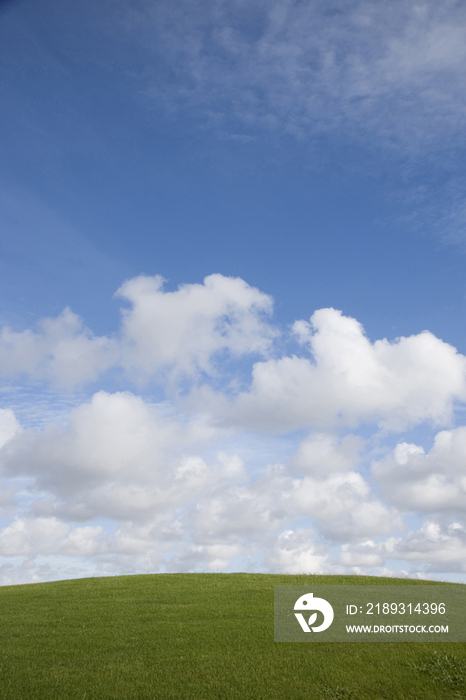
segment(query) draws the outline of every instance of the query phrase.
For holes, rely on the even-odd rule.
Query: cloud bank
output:
[[[120,328],[110,337],[97,336],[70,310],[22,331],[3,329],[0,336],[1,371],[11,394],[13,380],[79,388],[88,395],[69,411],[66,422],[49,421],[41,431],[19,423],[11,408],[0,409],[0,518],[0,576],[3,583],[71,576],[156,571],[231,570],[389,574],[449,576],[465,572],[463,563],[466,495],[466,427],[453,425],[466,399],[466,357],[428,331],[405,338],[370,340],[359,322],[334,309],[321,309],[283,330],[272,324],[273,299],[241,280],[216,274],[172,292],[164,291],[161,277],[137,277],[124,283],[116,294],[123,304]],[[426,429],[434,442],[430,449],[406,440],[407,430]],[[142,386],[165,391],[165,401],[154,401]],[[122,386],[119,390],[103,388],[110,372]],[[277,459],[264,459],[274,446],[281,445]],[[286,347],[300,348],[300,354],[286,353]]]
[[[424,422],[445,426],[451,422],[456,403],[466,400],[466,358],[453,347],[427,331],[408,337],[370,342],[359,322],[332,308],[317,310],[308,321],[295,321],[290,334],[301,345],[303,354],[278,356],[273,344],[281,333],[269,320],[273,304],[271,298],[238,278],[229,278],[217,274],[206,277],[203,284],[184,285],[174,292],[164,292],[162,278],[141,276],[125,282],[115,295],[131,305],[122,310],[120,330],[114,337],[95,336],[69,308],[56,318],[43,319],[35,332],[29,329],[17,332],[4,327],[0,334],[0,373],[6,380],[25,376],[33,380],[47,380],[58,387],[77,387],[94,382],[109,369],[118,369],[131,384],[155,382],[174,392],[187,381],[192,391],[185,404],[215,414],[226,424],[244,425],[265,430],[281,430],[309,426],[356,426],[362,422],[374,423],[385,429],[400,431]],[[241,386],[238,373],[235,381],[216,392],[212,384],[228,377],[229,363],[249,356],[266,358],[253,364],[251,381],[246,391],[235,391],[234,386]]]

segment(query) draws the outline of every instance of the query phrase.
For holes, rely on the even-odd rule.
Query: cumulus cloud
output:
[[[252,372],[252,382],[250,390],[239,395],[233,404],[228,405],[219,401],[217,410],[223,411],[233,420],[264,429],[284,430],[307,425],[343,425],[356,426],[362,422],[375,423],[385,429],[399,431],[427,421],[439,425],[451,422],[455,403],[466,399],[466,358],[449,345],[427,331],[415,336],[399,338],[392,342],[384,339],[372,343],[365,335],[361,324],[333,309],[320,309],[311,318],[311,322],[297,321],[292,328],[300,343],[310,352],[311,357],[287,356],[255,363]]]
[[[17,518],[0,532],[0,555],[26,555],[49,554],[56,551],[57,542],[69,532],[69,526],[62,522],[54,518],[22,518]]]
[[[350,472],[344,475],[333,475],[325,479],[315,479],[307,477],[295,484],[295,488],[288,501],[288,506],[293,513],[313,518],[321,533],[331,540],[343,542],[374,536],[383,536],[404,528],[402,520],[374,496],[370,486],[359,473]]]
[[[201,372],[215,374],[215,357],[222,353],[236,359],[248,354],[266,355],[277,332],[265,319],[272,309],[272,298],[240,279],[215,274],[206,277],[203,284],[182,285],[176,292],[163,292],[163,278],[142,276],[127,280],[115,294],[131,304],[131,308],[123,310],[121,332],[113,338],[95,336],[70,309],[65,309],[59,317],[40,320],[37,331],[28,329],[18,333],[5,326],[0,333],[0,370],[4,377],[13,378],[27,376],[34,380],[47,380],[59,386],[72,387],[94,381],[107,370],[113,367],[124,368],[134,379],[146,381],[152,376],[164,381],[195,377]]]
[[[295,465],[270,464],[254,479],[240,455],[222,450],[208,456],[214,440],[225,439],[229,435],[198,420],[163,415],[134,394],[97,392],[90,402],[71,410],[68,425],[51,424],[40,434],[25,430],[12,437],[0,452],[0,464],[3,477],[10,480],[20,477],[29,479],[30,508],[0,532],[0,553],[4,556],[22,555],[30,557],[49,554],[86,558],[103,567],[108,560],[123,562],[132,570],[187,569],[223,570],[231,566],[259,566],[274,571],[320,571],[328,556],[326,542],[358,541],[374,534],[382,536],[403,529],[395,510],[390,510],[373,495],[370,485],[354,469],[361,443],[354,435],[339,440],[323,433],[305,438],[291,462]],[[96,520],[118,524],[113,532],[104,531]],[[313,523],[313,529],[295,525],[304,519]]]
[[[427,571],[435,572],[439,571],[466,572],[466,533],[464,527],[459,523],[455,522],[448,524],[444,524],[428,519],[423,524],[419,531],[411,533],[402,539],[390,539],[384,545],[386,556],[394,559],[403,560],[417,564],[425,565]]]
[[[212,274],[201,283],[166,292],[161,278],[140,277],[127,281],[117,293],[128,303],[118,334],[111,338],[95,337],[71,311],[41,323],[36,331],[3,331],[4,372],[28,372],[33,381],[40,376],[79,381],[119,366],[125,383],[151,377],[166,383],[168,400],[158,405],[128,391],[98,391],[80,405],[60,404],[59,419],[22,429],[12,409],[0,409],[0,508],[7,521],[0,530],[0,556],[15,563],[2,569],[4,582],[50,575],[49,563],[58,556],[62,576],[144,571],[256,570],[296,572],[387,572],[393,560],[451,570],[460,555],[465,504],[466,427],[449,428],[456,406],[466,398],[466,357],[427,331],[404,339],[369,341],[361,324],[333,309],[318,309],[308,322],[296,321],[290,338],[301,346],[301,355],[278,355],[277,330],[269,321],[272,299],[243,281]],[[381,454],[380,440],[388,433],[427,423],[449,426],[438,433],[429,454],[422,446],[404,441],[367,468],[369,455]],[[421,533],[410,532],[403,513],[429,516]],[[247,363],[234,361],[248,355],[264,357],[253,365],[248,389]],[[173,391],[188,378],[187,391]],[[281,451],[275,455],[270,433]],[[442,560],[442,541],[450,554]],[[364,422],[364,438],[355,429]],[[17,557],[34,563],[28,569]],[[17,390],[4,395],[17,398]]]
[[[200,422],[193,421],[184,426],[179,422],[162,417],[157,409],[149,407],[140,398],[128,393],[109,394],[105,392],[98,392],[91,401],[70,411],[68,427],[50,423],[41,435],[27,430],[8,442],[3,450],[1,463],[3,475],[9,478],[24,476],[35,478],[40,489],[54,495],[54,500],[39,501],[36,507],[44,513],[62,515],[78,520],[94,517],[140,518],[156,509],[162,510],[195,496],[208,480],[207,468],[203,460],[190,452],[195,445],[212,437],[214,431]]]
[[[0,449],[13,437],[21,431],[21,427],[14,413],[11,409],[0,409]]]
[[[0,565],[0,585],[10,585],[48,581],[66,577],[77,573],[76,569],[68,569],[64,575],[60,575],[56,562],[51,563],[47,562],[39,562],[33,559],[25,558],[19,564],[9,559]]]
[[[27,373],[33,379],[47,379],[66,386],[93,381],[112,367],[125,371],[132,384],[153,379],[174,392],[187,380],[192,390],[187,401],[188,409],[215,414],[227,423],[269,430],[287,430],[295,427],[344,425],[355,426],[363,422],[398,431],[427,421],[437,425],[446,425],[451,421],[455,402],[466,400],[466,358],[449,345],[428,332],[391,341],[383,339],[371,343],[359,322],[332,308],[316,310],[309,322],[300,320],[293,323],[292,334],[302,346],[304,356],[288,355],[273,359],[274,341],[280,332],[267,320],[273,305],[270,297],[238,278],[228,278],[218,274],[206,277],[203,284],[183,285],[175,292],[164,292],[162,278],[141,276],[128,281],[116,293],[131,305],[124,310],[120,332],[113,338],[94,336],[69,309],[56,319],[43,319],[37,331],[14,332],[7,328],[0,334],[0,367],[7,378]],[[231,363],[248,355],[267,357],[253,365],[251,387],[234,397],[235,387],[245,383],[245,374],[234,373]],[[230,385],[229,395],[212,391],[216,381],[225,390]]]
[[[359,453],[365,443],[360,436],[350,435],[345,436],[340,442],[336,436],[328,433],[317,433],[313,432],[299,444],[298,449],[291,462],[294,469],[299,474],[306,473],[319,476],[326,475],[333,472],[346,472],[359,466]]]
[[[226,352],[235,357],[251,354],[266,354],[277,331],[263,319],[272,311],[272,300],[269,296],[250,286],[240,278],[229,278],[219,274],[207,276],[202,284],[183,285],[176,292],[164,292],[162,288],[164,280],[160,276],[152,277],[141,276],[125,282],[115,294],[131,303],[131,310],[123,312],[122,342],[123,352],[123,365],[137,374],[157,372],[161,368],[176,375],[185,374],[189,376],[201,371],[211,375],[214,370],[214,358],[218,353]]]
[[[279,535],[275,547],[270,551],[266,551],[265,562],[269,569],[275,572],[285,572],[289,574],[301,574],[311,572],[315,574],[324,573],[329,559],[327,550],[318,540],[315,531],[303,528],[298,528],[294,530],[286,530]]]
[[[436,435],[431,451],[426,455],[424,448],[418,445],[402,442],[385,458],[373,464],[372,471],[387,498],[398,506],[411,511],[419,511],[427,513],[450,512],[460,512],[464,517],[466,509],[466,426],[442,431]]]
[[[85,526],[75,528],[60,541],[58,547],[59,554],[65,554],[73,556],[88,557],[100,553],[107,548],[104,542],[98,542],[104,532],[101,526]]]
[[[1,373],[4,377],[13,378],[29,377],[34,380],[46,380],[63,387],[71,387],[97,379],[101,373],[115,363],[117,357],[115,343],[107,337],[95,337],[90,330],[85,327],[81,319],[67,307],[58,317],[41,319],[36,332],[28,329],[17,333],[8,327],[1,328],[0,337],[0,361]]]
[[[345,567],[362,568],[367,572],[374,567],[380,569],[385,568],[389,570],[394,561],[406,565],[408,571],[422,573],[423,577],[430,573],[466,573],[466,532],[464,527],[461,523],[453,522],[448,523],[433,519],[427,518],[422,524],[419,530],[410,532],[402,537],[390,537],[383,541],[369,540],[365,542],[344,544],[341,549],[340,562]]]

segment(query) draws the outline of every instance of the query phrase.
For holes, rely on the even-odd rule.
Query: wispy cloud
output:
[[[306,137],[338,132],[340,137],[375,139],[379,145],[420,154],[452,145],[464,127],[464,63],[466,56],[466,12],[462,3],[416,3],[411,0],[397,0],[391,3],[361,2],[322,2],[302,3],[279,0],[250,4],[235,0],[211,2],[142,3],[122,13],[120,28],[154,58],[158,76],[151,76],[151,62],[147,60],[145,72],[140,75],[146,94],[163,99],[175,110],[183,105],[202,108],[220,128],[231,128],[235,119],[247,129],[281,129]]]
[[[163,105],[168,115],[182,117],[189,114],[190,119],[223,138],[236,139],[295,137],[308,151],[308,167],[321,167],[333,158],[340,171],[358,171],[395,169],[404,182],[401,195],[407,203],[416,196],[416,213],[408,206],[415,220],[420,213],[424,226],[450,244],[465,243],[463,160],[465,151],[466,105],[466,81],[464,67],[466,56],[466,9],[463,3],[403,0],[386,3],[357,0],[350,2],[319,0],[309,3],[286,0],[266,0],[251,5],[240,0],[181,0],[171,3],[142,2],[136,7],[121,6],[117,21],[104,22],[132,48],[133,59],[126,75],[136,89],[135,98],[147,108]]]
[[[37,107],[16,94],[16,76],[25,66],[7,65],[16,120],[20,111],[25,128],[20,132],[39,159],[58,167],[64,153],[91,152],[106,158],[116,139],[126,149],[127,121],[109,120],[105,131],[97,121],[89,119],[89,111],[74,94],[72,111],[62,94],[66,78],[77,66],[90,65],[110,94],[136,104],[141,123],[150,124],[153,115],[165,114],[164,128],[173,118],[180,128],[246,143],[253,138],[284,142],[290,137],[305,145],[308,167],[324,168],[331,159],[336,170],[367,172],[368,166],[381,173],[394,166],[405,202],[417,195],[416,210],[422,209],[422,221],[450,243],[464,242],[463,181],[465,114],[466,7],[455,0],[445,2],[404,0],[383,3],[366,0],[316,0],[306,3],[289,0],[262,0],[251,4],[240,0],[179,0],[168,2],[102,0],[96,3],[83,0],[67,5],[67,12],[61,14],[55,31],[37,30],[27,15],[6,34],[18,35],[32,49],[27,58],[42,75],[60,76],[63,81],[53,97],[70,117],[60,121],[57,133],[49,131],[47,121],[30,120]],[[33,83],[32,66],[28,66],[28,85]],[[40,121],[41,137],[35,135]]]
[[[405,0],[382,3],[366,0],[316,0],[306,3],[289,0],[261,0],[252,4],[239,0],[181,0],[154,3],[146,0],[136,3],[103,0],[97,4],[83,0],[61,18],[61,36],[53,36],[54,52],[39,40],[31,26],[27,40],[38,44],[37,64],[43,71],[68,71],[67,61],[93,63],[101,71],[121,75],[139,103],[162,102],[172,114],[188,108],[191,119],[196,113],[215,129],[237,135],[284,131],[309,140],[329,134],[336,143],[352,140],[420,157],[457,148],[463,141],[465,113],[466,8],[456,0],[442,2]],[[80,28],[86,32],[88,46],[85,57],[82,52]]]

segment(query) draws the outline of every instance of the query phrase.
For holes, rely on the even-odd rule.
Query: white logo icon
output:
[[[301,613],[294,613],[300,625],[304,632],[320,632],[326,630],[332,624],[334,616],[334,612],[332,607],[329,602],[322,598],[314,598],[312,593],[307,593],[299,598],[294,605],[294,610],[319,611],[323,613],[324,617],[323,623],[319,626],[315,627],[311,627],[315,622],[317,618],[317,613],[315,612],[310,615],[308,622],[305,619]]]

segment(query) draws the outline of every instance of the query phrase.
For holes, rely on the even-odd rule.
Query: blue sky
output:
[[[232,570],[388,574],[466,580],[466,430],[463,413],[466,399],[464,140],[466,9],[460,2],[327,2],[188,0],[154,2],[17,0],[0,5],[2,107],[1,111],[0,408],[0,580],[3,584],[79,576],[155,571]]]

